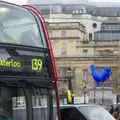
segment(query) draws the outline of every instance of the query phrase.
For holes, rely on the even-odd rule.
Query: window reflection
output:
[[[32,97],[33,111],[33,119],[36,120],[48,120],[49,119],[49,115],[52,114],[52,109],[50,112],[49,106],[50,108],[49,98],[50,100],[49,96],[50,98],[49,91],[50,90],[44,89],[39,89],[35,88],[33,89],[34,95]]]
[[[36,120],[48,120],[48,110],[47,105],[48,107],[47,103],[48,105],[47,101],[48,103],[48,96],[46,95],[36,95],[38,96],[33,96],[33,119]]]
[[[104,23],[102,24],[101,25],[101,30],[94,33],[94,40],[119,40],[120,36],[119,32],[120,30],[120,24],[118,23]]]
[[[90,119],[103,120],[108,120],[106,119],[112,120],[116,120],[108,113],[110,112],[107,112],[104,108],[97,106],[99,107],[90,106],[92,107],[80,107],[78,108],[80,112],[81,112]]]
[[[8,7],[6,4],[2,3],[0,4],[10,11],[8,13],[4,13],[4,16],[0,15],[0,42],[5,43],[25,45],[29,46],[42,47],[46,47],[46,43],[44,39],[45,39],[43,33],[43,29],[41,24],[39,21],[39,25],[40,31],[39,31],[37,22],[35,18],[33,17],[31,13],[24,9],[21,9],[17,7],[13,6],[12,5]]]
[[[120,39],[120,35],[119,32],[107,32],[105,33],[99,32],[95,33],[94,34],[94,40],[119,40]]]
[[[59,13],[63,12],[61,13],[72,14],[79,14],[84,13],[91,14],[93,16],[98,16],[107,17],[105,16],[110,17],[119,17],[120,15],[120,8],[118,7],[98,7],[91,5],[80,5],[82,4],[77,5],[69,4],[70,5],[66,4],[61,5],[59,4],[52,4],[51,7],[51,12],[54,13]],[[46,4],[48,5],[34,5],[44,14],[50,14],[50,4]]]
[[[26,90],[21,88],[20,89],[16,89],[16,93],[13,94],[16,94],[12,97],[13,105],[13,120],[27,120],[27,115],[26,106],[26,102],[25,95],[26,97],[25,92]]]
[[[19,120],[27,120],[27,117],[26,114],[27,116],[26,107],[25,92],[24,89],[20,88],[19,89],[15,88],[9,87],[0,86],[0,115],[1,119],[4,118],[4,119]],[[24,109],[18,109],[22,107]]]

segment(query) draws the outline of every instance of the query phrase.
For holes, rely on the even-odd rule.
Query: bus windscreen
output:
[[[38,23],[34,16],[32,12],[31,12],[26,9],[19,8],[17,5],[17,7],[13,5],[9,6],[7,4],[1,3],[0,6],[0,43],[4,43],[13,44],[29,46],[38,47],[42,47],[46,48],[46,43],[44,33],[42,27],[42,23],[40,22]]]
[[[0,44],[10,45],[7,47],[0,48],[0,73],[1,75],[17,76],[40,77],[49,77],[50,71],[52,64],[48,64],[50,61],[50,57],[48,48],[44,33],[42,23],[40,19],[38,22],[38,19],[35,14],[33,12],[18,6],[12,5],[8,5],[3,2],[3,3],[0,4]],[[35,51],[31,50],[32,48],[37,49],[39,49],[39,51]],[[22,49],[26,47],[30,49],[28,50]],[[12,48],[12,44],[14,47],[16,44],[16,47]],[[19,47],[20,49],[16,48]]]
[[[58,95],[57,78],[57,73],[53,53],[51,45],[46,27],[44,18],[42,16],[36,9],[31,6],[18,6],[13,4],[0,1],[0,100],[0,115],[1,119],[18,120],[39,120],[37,119],[44,120],[56,120],[57,112],[60,119],[59,99]],[[55,105],[55,109],[54,106],[52,106]]]

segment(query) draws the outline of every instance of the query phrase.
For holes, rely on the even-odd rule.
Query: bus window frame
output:
[[[40,17],[38,17],[37,13],[32,10],[27,9],[33,14],[39,26],[40,26],[40,24],[39,23],[42,23],[42,21],[41,20]],[[45,39],[47,39],[46,34],[45,33],[43,24],[41,24],[41,27],[43,28],[44,37],[45,37]],[[47,49],[49,47],[47,42]],[[57,94],[56,94],[56,98],[57,98]],[[40,27],[39,27],[39,30],[40,30]],[[57,104],[57,101],[56,101],[56,104]],[[55,89],[57,89],[56,87]],[[50,54],[49,54],[50,55]],[[51,59],[51,58],[50,58]],[[52,61],[52,60],[51,60]],[[58,107],[58,106],[57,107]]]
[[[37,8],[31,5],[29,5],[25,4],[27,5],[21,5],[26,8],[25,9],[33,11],[38,17],[39,19],[42,23],[42,24],[44,31],[43,31],[45,35],[45,39],[46,38],[49,51],[51,60],[52,61],[53,69],[54,74],[55,72],[54,77],[53,84],[55,84],[57,89],[58,89],[57,80],[58,80],[58,76],[56,70],[57,72],[56,67],[53,51],[52,46],[50,40],[49,34],[47,28],[46,23],[42,14]],[[57,95],[58,97],[60,96],[58,95]],[[60,109],[59,112],[60,114]],[[57,91],[58,93],[58,90]]]
[[[53,57],[53,53],[52,48],[50,41],[50,40],[47,29],[44,18],[43,17],[41,13],[39,13],[36,8],[33,8],[33,10],[31,6],[31,12],[32,11],[37,14],[38,17],[41,22],[42,22],[42,26],[46,41],[47,41],[47,46],[49,50],[50,58],[51,59],[53,68],[54,76],[53,84],[55,84],[56,90],[57,104],[58,109],[57,114],[58,112],[58,117],[60,120],[60,115],[59,100],[58,90],[57,79],[57,75],[55,61]],[[12,5],[17,7],[21,9],[25,9],[25,6],[22,7],[18,5],[7,2],[1,1],[2,2],[12,6]],[[37,12],[38,13],[40,14],[38,16]],[[12,46],[12,45],[13,44],[9,45]],[[30,7],[29,4],[28,6]],[[27,5],[26,6],[27,8]]]
[[[44,32],[43,28],[44,30],[43,25],[41,19],[39,19],[39,18],[35,12],[31,10],[26,9],[33,15],[33,16],[36,21],[36,22],[38,29],[40,35],[41,41],[43,45],[42,47],[45,46],[43,47],[48,49],[48,45],[46,41],[45,40],[47,39],[45,34],[45,30]],[[43,36],[42,34],[43,31]],[[41,28],[42,28],[43,29],[41,29]],[[42,30],[42,33],[41,31]]]
[[[37,23],[37,24],[39,28],[38,29],[39,29],[39,33],[42,34],[41,32],[41,27],[42,27],[42,32],[43,32],[44,38],[46,40],[45,42],[46,42],[46,49],[49,49],[49,44],[47,40],[48,39],[44,29],[44,27],[42,23],[43,23],[42,21],[38,15],[35,11],[31,10],[32,9],[26,8],[33,16],[34,17]],[[52,118],[55,116],[53,114],[50,113],[53,112],[54,106],[53,106],[53,101],[52,100],[53,99],[53,96],[50,93],[49,96],[48,96],[49,100],[48,101],[47,109],[48,109],[49,113],[48,115],[50,115],[48,116],[48,119],[52,120]],[[59,104],[57,103],[58,102],[58,100],[56,100],[56,104]],[[59,108],[58,106],[56,106],[58,110]],[[55,87],[55,92],[57,88]],[[49,92],[52,91],[49,89]],[[57,98],[57,94],[56,94],[56,98],[59,99]],[[49,56],[51,56],[49,52]],[[51,57],[50,57],[50,59],[52,61]],[[54,75],[54,78],[55,78],[55,75]],[[44,43],[42,43],[44,45]],[[42,38],[42,35],[41,35]],[[50,97],[50,96],[52,96]],[[43,41],[42,41],[43,42]],[[46,41],[47,41],[47,42]],[[52,66],[53,67],[53,66]],[[51,98],[52,98],[52,99]],[[51,105],[52,105],[52,106]],[[49,110],[50,109],[50,110]],[[51,110],[52,110],[52,111]],[[51,112],[50,111],[51,111]]]
[[[45,20],[41,12],[35,7],[31,5],[21,5],[24,7],[29,10],[33,11],[35,14],[36,12],[36,14],[38,17],[42,22],[42,24],[44,31],[47,42],[48,48],[50,52],[50,57],[52,62],[54,75],[53,84],[55,84],[55,88],[57,100],[56,103],[57,101],[57,111],[58,119],[61,120],[60,109],[60,98],[58,92],[58,84],[57,80],[58,82],[58,77],[56,67],[54,56],[52,46],[50,42],[50,38],[48,32]]]
[[[12,3],[11,3],[4,1],[0,1],[0,3],[6,4],[7,5],[11,7],[12,7],[12,6],[16,8],[14,9],[20,9],[20,11],[23,11],[28,12],[32,15],[30,16],[33,17],[35,22],[36,22],[36,25],[39,33],[39,37],[42,44],[43,45],[38,48],[45,48],[45,49],[49,48],[47,43],[48,41],[46,43],[46,35],[44,31],[45,30],[41,30],[43,31],[43,36],[41,31],[40,28],[43,28],[44,29],[41,19],[40,20],[38,16],[37,18],[37,14],[33,11],[25,8],[25,7]],[[35,46],[28,46],[27,44],[27,47],[37,47]],[[20,46],[24,46],[25,45],[19,44]],[[37,20],[38,18],[39,20],[40,21]],[[16,45],[15,43],[14,45]]]
[[[41,32],[41,28],[42,28],[43,35],[40,35],[42,37],[43,36],[44,37],[44,41],[42,41],[43,43],[42,44],[44,45],[44,41],[45,41],[46,46],[45,49],[49,49],[48,43],[46,41],[47,40],[46,34],[45,34],[44,27],[41,20],[40,17],[38,17],[37,13],[34,12],[35,11],[29,10],[29,12],[31,12],[31,14],[33,14],[34,17],[36,21],[39,28],[38,28],[39,29],[39,33],[42,34]],[[52,61],[51,57],[50,57],[50,52],[48,53],[49,55],[48,57],[49,57],[50,61]],[[50,64],[47,63],[47,66],[49,67],[49,70],[51,67],[50,67]],[[52,66],[52,69],[53,69],[53,66]],[[54,75],[54,78],[55,78],[55,75]],[[45,58],[46,59],[46,57]],[[50,72],[50,70],[49,71]],[[43,35],[44,35],[44,36]],[[46,55],[45,55],[46,56]],[[48,60],[47,61],[48,61]]]

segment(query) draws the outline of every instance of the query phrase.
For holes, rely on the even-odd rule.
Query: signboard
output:
[[[0,67],[5,67],[7,69],[8,68],[9,70],[9,67],[14,68],[18,68],[25,67],[25,64],[22,63],[22,61],[16,61],[12,59],[8,60],[0,60]],[[42,60],[40,59],[35,58],[31,58],[29,62],[28,63],[30,62],[29,66],[31,70],[36,71],[40,71],[42,68]]]
[[[8,76],[6,75],[15,76],[26,76],[31,77],[29,76],[35,77],[39,76],[40,77],[44,77],[44,73],[48,73],[49,65],[47,63],[49,62],[46,60],[49,60],[48,55],[46,57],[44,53],[28,51],[20,50],[3,49],[0,49],[0,74],[3,75]]]

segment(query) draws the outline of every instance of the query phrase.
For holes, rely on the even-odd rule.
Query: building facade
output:
[[[86,62],[80,58],[83,56],[87,56],[85,55],[91,53],[90,51],[94,50],[91,48],[90,47],[89,51],[85,48],[79,48],[78,44],[82,44],[82,41],[85,40],[86,40],[86,34],[85,27],[79,22],[58,22],[60,23],[52,22],[54,23],[49,23],[48,29],[49,27],[49,33],[51,40],[55,57],[56,61],[59,78],[59,84],[60,92],[64,92],[64,90],[68,89],[68,80],[66,77],[66,73],[69,66],[71,67],[73,74],[72,80],[73,90],[76,95],[79,96],[83,93],[80,92],[82,92],[81,88],[83,87],[82,84],[82,83],[85,78],[85,74],[88,75],[88,66],[82,64],[84,61],[84,63]],[[88,61],[88,60],[86,61],[87,63]]]
[[[100,4],[96,5],[90,4],[56,4],[52,3],[54,4],[39,4],[35,5],[37,8],[41,10],[47,22],[49,22],[49,26],[48,27],[55,56],[57,67],[58,72],[60,80],[59,81],[60,91],[63,92],[67,87],[66,72],[68,67],[70,66],[73,71],[74,75],[72,79],[74,93],[78,96],[83,95],[84,87],[86,83],[88,90],[90,86],[91,87],[94,88],[94,79],[93,81],[90,74],[90,70],[89,68],[91,64],[96,64],[97,67],[100,72],[102,70],[104,66],[108,66],[112,68],[113,74],[111,78],[104,83],[101,83],[100,86],[108,87],[112,87],[114,93],[120,92],[119,87],[120,78],[119,73],[120,64],[119,60],[120,52],[120,15],[119,11],[120,9],[120,5]]]

